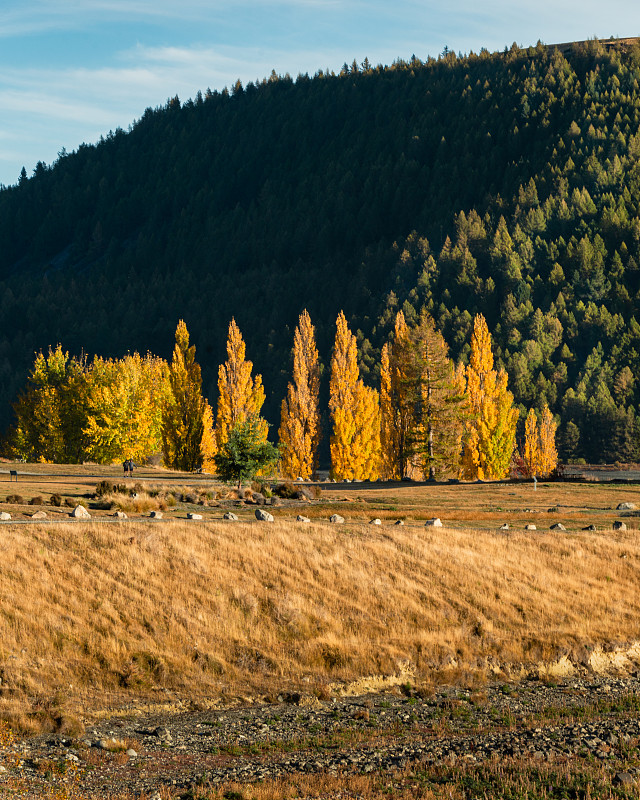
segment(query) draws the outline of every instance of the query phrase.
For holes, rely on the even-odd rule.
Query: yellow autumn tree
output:
[[[540,460],[538,423],[533,407],[529,412],[525,422],[525,438],[522,456],[523,468],[526,477],[532,477],[539,474]]]
[[[281,448],[280,468],[284,477],[311,479],[317,468],[317,455],[320,432],[318,403],[320,372],[318,353],[315,340],[315,330],[308,313],[305,309],[300,316],[294,336],[293,363],[293,382],[288,383],[287,398],[282,401],[279,437]]]
[[[150,354],[143,358],[137,352],[118,360],[94,358],[87,372],[87,418],[84,432],[86,436],[89,458],[94,461],[107,464],[129,458],[139,463],[162,451],[162,411],[169,394],[168,366],[164,360]]]
[[[180,319],[175,336],[176,343],[169,371],[169,393],[162,410],[162,447],[165,466],[189,472],[201,468],[204,460],[202,449],[208,403],[201,393],[202,380],[200,367],[195,358],[195,346],[189,344],[189,335],[186,324]]]
[[[466,369],[466,393],[469,405],[469,418],[466,424],[462,465],[462,475],[468,479],[500,479],[508,475],[515,442],[515,433],[518,411],[513,404],[513,396],[507,387],[507,373],[503,370],[495,371],[490,335],[485,319],[481,314],[474,318],[474,328],[472,336],[470,362]]]
[[[258,415],[266,398],[260,374],[252,378],[253,363],[245,359],[246,345],[234,318],[229,325],[227,345],[227,361],[219,366],[218,379],[218,399],[215,436],[217,448],[221,449],[227,441],[231,430],[239,423],[246,421],[250,417],[256,417],[260,436],[266,442],[268,431],[268,423]]]
[[[400,480],[411,471],[409,440],[409,434],[412,424],[412,409],[408,397],[407,388],[409,377],[409,331],[403,312],[399,311],[396,316],[393,339],[383,346],[381,357],[380,382],[381,446],[381,470],[384,477],[389,480]]]
[[[79,463],[86,458],[86,438],[83,432],[86,420],[87,396],[85,373],[85,360],[72,357],[58,344],[55,349],[49,348],[48,354],[38,353],[28,377],[26,389],[21,393],[13,407],[16,419],[16,426],[12,436],[14,453],[19,456],[34,461],[65,463]]]
[[[380,422],[379,397],[376,391],[365,387],[359,376],[356,339],[349,329],[344,314],[340,312],[336,324],[337,328],[331,364],[330,393],[329,406],[333,424],[330,444],[332,476],[339,480],[347,479],[352,480],[375,479],[379,472],[380,450]]]
[[[542,477],[547,477],[556,469],[558,462],[558,455],[555,442],[555,438],[557,425],[549,408],[546,404],[543,408],[540,424],[538,441],[539,465],[539,475]]]

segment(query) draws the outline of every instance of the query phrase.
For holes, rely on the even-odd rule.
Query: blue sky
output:
[[[37,0],[2,0],[0,7],[0,184],[15,184],[23,164],[30,175],[38,160],[51,163],[63,147],[72,152],[82,142],[92,143],[117,126],[125,128],[149,106],[156,107],[177,94],[183,101],[208,87],[219,90],[240,78],[244,83],[270,75],[271,70],[292,75],[329,68],[338,71],[343,63],[368,58],[374,64],[388,64],[397,58],[436,56],[446,46],[456,51],[501,50],[515,41],[521,46],[589,38],[640,35],[640,3],[636,0],[473,0],[281,0]]]

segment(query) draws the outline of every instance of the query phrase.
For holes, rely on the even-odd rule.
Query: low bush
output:
[[[44,503],[44,499],[42,496],[38,495],[33,497],[29,500],[29,505],[36,506],[43,505]]]
[[[56,507],[60,507],[62,504],[62,497],[58,494],[56,493],[50,496],[50,505]]]
[[[23,497],[17,494],[12,494],[7,496],[6,501],[7,503],[12,504],[20,505],[24,503]]]

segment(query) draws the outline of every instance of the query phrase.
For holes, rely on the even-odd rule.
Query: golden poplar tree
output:
[[[189,346],[189,335],[186,324],[180,319],[175,336],[176,342],[169,372],[170,392],[163,408],[162,439],[163,456],[165,465],[180,470],[191,471],[202,467],[204,461],[202,450],[206,409],[208,404],[201,392],[202,383],[200,366],[195,360],[195,346]]]
[[[508,475],[515,442],[515,433],[518,411],[513,405],[513,396],[507,387],[507,373],[503,370],[495,371],[490,336],[486,322],[482,315],[477,315],[474,320],[474,330],[472,335],[470,362],[466,369],[466,392],[469,404],[470,415],[466,425],[463,459],[463,476],[468,479],[500,479]]]
[[[523,466],[526,477],[532,477],[539,474],[540,462],[539,437],[538,424],[537,418],[533,407],[529,412],[525,422],[525,438],[522,457]]]
[[[337,479],[375,479],[379,472],[380,448],[380,417],[378,393],[365,387],[359,376],[356,339],[349,329],[344,314],[340,312],[336,324],[337,328],[331,364],[330,393],[329,405],[333,426],[330,444],[331,460],[331,474]]]
[[[227,441],[231,430],[238,424],[252,417],[258,418],[258,427],[260,435],[266,442],[268,431],[268,423],[258,415],[266,398],[260,374],[252,378],[253,363],[245,359],[246,346],[235,320],[231,319],[229,326],[227,345],[227,361],[219,366],[218,381],[218,402],[216,420],[216,448],[221,449]]]
[[[108,464],[130,458],[139,463],[162,451],[162,410],[169,394],[168,366],[163,359],[148,354],[143,358],[137,352],[120,360],[94,358],[87,371],[87,419],[84,432],[87,437],[89,458],[98,463]]]
[[[305,309],[299,317],[299,323],[294,335],[293,366],[293,382],[288,383],[287,398],[282,401],[279,437],[281,448],[280,468],[284,477],[310,479],[317,469],[317,455],[320,432],[318,402],[320,373],[318,353],[315,340],[315,330],[308,313]]]
[[[547,404],[544,405],[542,413],[539,430],[539,473],[541,477],[548,477],[558,465],[558,455],[555,442],[555,438],[557,425],[553,417]]]
[[[411,471],[410,459],[411,455],[408,443],[410,429],[412,425],[412,407],[407,395],[409,350],[409,331],[403,312],[399,311],[396,315],[393,340],[383,346],[381,360],[380,412],[381,416],[381,468],[384,478],[391,480],[400,480]]]

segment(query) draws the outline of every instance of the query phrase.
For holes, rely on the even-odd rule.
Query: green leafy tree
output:
[[[226,482],[236,483],[239,490],[243,482],[251,481],[257,474],[267,472],[276,465],[280,457],[280,452],[278,448],[264,438],[265,421],[254,414],[236,423],[230,431],[226,441],[215,455],[213,459],[218,476]]]

